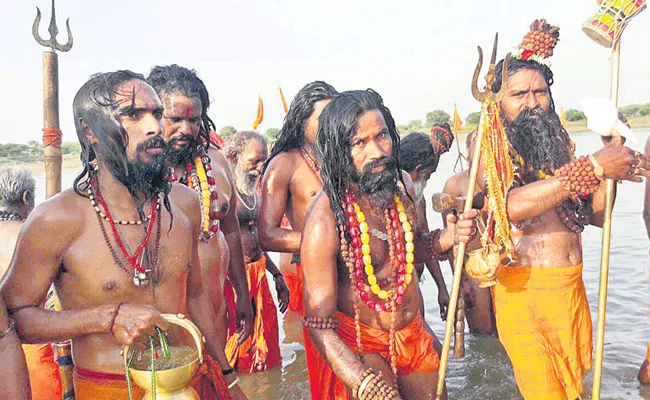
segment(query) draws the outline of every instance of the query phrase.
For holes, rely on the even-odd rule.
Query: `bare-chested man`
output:
[[[267,269],[273,277],[282,314],[288,309],[289,293],[282,274],[267,254],[260,247],[257,224],[261,200],[258,190],[261,170],[268,157],[267,141],[261,134],[251,131],[244,131],[235,134],[227,140],[227,145],[224,151],[231,165],[235,178],[237,189],[237,213],[240,226],[248,279],[250,297],[255,317],[253,334],[239,347],[237,343],[238,335],[230,331],[226,351],[231,365],[237,367],[239,371],[252,373],[265,370],[281,363],[277,309],[273,300],[266,275]]]
[[[304,314],[304,305],[302,281],[302,271],[299,253],[302,228],[307,210],[314,198],[322,187],[319,167],[315,160],[313,148],[318,129],[318,119],[323,109],[337,93],[333,87],[323,81],[315,81],[303,87],[296,95],[291,103],[289,111],[263,171],[262,184],[262,202],[259,219],[259,236],[263,250],[286,253],[293,253],[291,265],[280,265],[290,292],[289,310]],[[309,338],[307,331],[303,330],[308,371],[311,382],[322,374],[319,366],[324,363],[318,352]],[[293,229],[281,228],[282,219],[285,214]],[[318,398],[318,388],[310,384],[312,398]]]
[[[160,313],[185,313],[196,323],[207,340],[203,369],[210,371],[193,382],[203,398],[220,399],[232,397],[214,359],[223,365],[228,365],[217,335],[219,328],[202,277],[198,252],[198,240],[201,229],[201,210],[195,194],[181,185],[170,185],[163,137],[162,104],[152,87],[147,84],[143,76],[129,71],[96,74],[83,85],[74,98],[73,111],[77,133],[82,149],[83,170],[76,180],[74,186],[37,207],[27,219],[17,242],[15,255],[1,290],[2,296],[15,320],[22,340],[29,343],[72,339],[75,368],[74,381],[76,398],[81,400],[128,399],[121,345],[147,348],[149,336],[156,336],[156,327],[167,330],[170,326]],[[61,312],[46,311],[39,307],[53,282],[64,308]],[[168,335],[171,344],[179,343],[180,331],[170,328]],[[238,386],[231,389],[237,395]]]
[[[439,357],[433,346],[434,336],[421,314],[422,298],[413,264],[437,257],[454,246],[454,230],[459,241],[467,242],[476,231],[473,218],[479,214],[474,210],[461,216],[455,229],[457,217],[449,216],[447,229],[430,232],[421,232],[413,202],[413,186],[407,174],[400,171],[399,154],[400,139],[393,118],[377,93],[371,90],[342,92],[327,106],[320,117],[316,149],[321,166],[323,190],[314,201],[306,218],[301,245],[306,307],[306,316],[302,321],[323,357],[332,370],[320,377],[317,383],[321,391],[320,399],[383,398],[430,399],[434,394],[438,373]],[[370,234],[373,228],[387,235],[387,242]]]
[[[16,243],[20,231],[25,220],[34,208],[35,188],[35,181],[30,171],[16,167],[8,167],[0,170],[0,239],[0,277],[4,275],[9,266],[14,253]],[[27,344],[23,346],[23,350],[28,368],[31,390],[33,399],[53,399],[59,398],[63,396],[58,364],[54,360],[54,354],[51,344],[47,343],[40,344]]]
[[[249,337],[253,329],[251,304],[246,300],[249,295],[246,279],[240,232],[236,210],[236,189],[231,169],[224,154],[215,147],[208,147],[210,131],[215,126],[207,114],[210,104],[210,98],[206,87],[195,71],[175,65],[154,67],[147,79],[159,95],[164,107],[163,121],[165,128],[164,138],[169,147],[168,154],[176,176],[182,184],[192,187],[201,200],[202,227],[199,243],[199,256],[204,273],[204,279],[218,319],[225,328],[226,316],[226,305],[224,301],[224,286],[227,275],[239,297],[237,305],[240,337],[240,342]],[[220,361],[226,380],[230,384],[238,378],[226,361]],[[221,342],[225,348],[226,330],[222,328],[219,332]]]
[[[510,223],[514,248],[512,261],[504,258],[502,267],[497,276],[498,282],[492,289],[495,315],[500,340],[504,346],[512,363],[519,390],[525,399],[576,399],[581,395],[583,372],[591,367],[592,345],[592,324],[582,274],[582,250],[580,234],[586,225],[602,226],[604,203],[604,178],[638,181],[648,174],[648,162],[629,148],[611,143],[589,157],[575,158],[574,147],[555,110],[550,88],[554,75],[546,65],[536,61],[544,57],[523,52],[512,58],[507,70],[508,80],[500,106],[505,129],[511,148],[510,157],[515,168],[514,185],[507,194],[506,213]],[[495,93],[501,89],[503,60],[496,67],[496,80],[491,87]],[[555,43],[549,40],[543,54],[551,54]],[[485,179],[479,178],[478,187],[485,193]],[[542,26],[543,30],[558,33],[556,27]],[[487,203],[490,208],[498,199],[488,199]],[[484,170],[479,170],[479,177],[484,177]]]
[[[464,313],[471,333],[476,333],[492,335],[496,335],[496,323],[494,317],[491,294],[489,288],[481,288],[476,281],[470,278],[463,269],[463,276],[461,282],[461,293],[465,307]],[[467,189],[467,183],[469,179],[469,169],[458,173],[449,178],[445,184],[443,189],[443,193],[448,194],[456,198],[464,197]],[[476,136],[476,129],[466,137],[466,147],[469,163],[471,164]],[[468,251],[474,250],[480,247],[480,240],[474,240],[468,246]],[[450,264],[453,269],[453,255],[450,255]]]
[[[413,132],[400,141],[400,161],[402,169],[408,173],[413,182],[415,195],[414,199],[421,230],[428,230],[428,223],[426,215],[426,201],[424,194],[430,176],[436,171],[441,155],[449,150],[453,140],[453,136],[447,123],[446,127],[438,127],[432,134],[435,139],[431,139],[429,135],[419,132]],[[438,301],[441,320],[446,320],[449,296],[438,260],[431,259],[422,264],[415,264],[415,266],[420,281],[426,265],[438,288]]]

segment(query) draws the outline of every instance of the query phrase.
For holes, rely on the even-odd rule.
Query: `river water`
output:
[[[650,399],[650,388],[643,388],[636,379],[638,369],[645,356],[647,343],[650,339],[649,297],[648,242],[642,218],[644,184],[625,183],[618,186],[618,194],[614,212],[603,377],[601,399]],[[451,351],[447,377],[449,399],[490,399],[501,400],[520,399],[506,353],[496,338],[466,333],[466,355],[464,359],[454,359]],[[251,399],[309,399],[309,390],[301,331],[296,314],[290,313],[281,317],[280,335],[283,366],[242,378],[242,387]],[[598,228],[588,227],[583,234],[584,248],[584,278],[591,310],[595,335],[598,296],[601,232]],[[421,285],[426,307],[426,319],[441,340],[444,334],[444,323],[440,320],[437,299],[437,288],[428,274]],[[427,198],[441,190],[447,177],[452,174],[457,151],[453,150],[442,158],[438,171],[432,177],[427,188]],[[577,146],[577,154],[594,153],[600,146],[599,137],[590,134],[572,136]],[[42,202],[45,190],[43,173],[36,173],[37,185],[37,200]],[[650,131],[637,131],[638,143],[630,145],[641,151]],[[589,372],[585,378],[583,398],[590,398],[593,372]],[[64,170],[63,188],[70,188],[76,171]],[[441,227],[440,217],[429,210],[430,229]],[[452,278],[449,266],[445,263],[443,270],[449,290]],[[271,257],[277,260],[277,253]]]

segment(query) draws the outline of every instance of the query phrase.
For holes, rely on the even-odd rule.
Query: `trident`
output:
[[[453,331],[462,273],[466,250],[466,243],[460,241],[454,263],[454,274],[447,315],[444,338],[440,358],[440,364],[436,395],[436,399],[440,400],[444,390],[444,385],[452,335]],[[498,32],[495,37],[491,60],[488,71],[485,77],[487,88],[481,92],[478,87],[478,80],[483,63],[483,52],[480,46],[478,47],[479,59],[473,76],[471,90],[475,99],[483,103],[488,99],[498,103],[503,98],[507,86],[508,74],[507,70],[510,59],[510,53],[505,58],[502,73],[502,86],[498,93],[492,93],[492,85],[496,79],[495,70],[498,41]],[[483,129],[480,123],[471,165],[466,195],[466,200],[463,212],[469,212],[472,208],[478,171],[481,160]]]
[[[46,199],[61,191],[61,169],[62,157],[61,150],[62,136],[59,123],[59,110],[58,59],[56,51],[67,52],[72,48],[73,39],[69,24],[69,18],[66,22],[68,41],[64,44],[57,43],[56,37],[59,33],[56,23],[55,7],[54,0],[52,0],[52,12],[49,26],[50,40],[45,40],[39,34],[39,27],[41,19],[41,11],[37,6],[37,14],[32,27],[32,33],[38,44],[51,49],[43,53],[43,114],[44,126],[43,133],[44,159],[46,179]]]

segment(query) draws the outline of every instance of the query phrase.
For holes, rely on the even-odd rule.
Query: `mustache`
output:
[[[193,144],[196,140],[195,136],[188,134],[182,134],[174,137],[170,140],[166,144],[171,147],[181,141],[187,141],[189,145]]]
[[[361,177],[368,176],[375,174],[382,173],[386,171],[396,170],[396,160],[392,157],[384,157],[379,159],[372,161],[363,167]],[[382,171],[378,172],[372,171],[376,168],[382,166],[386,167]]]
[[[155,136],[142,143],[138,144],[136,148],[136,152],[143,152],[149,149],[162,148],[160,149],[167,150],[167,144],[161,136]]]

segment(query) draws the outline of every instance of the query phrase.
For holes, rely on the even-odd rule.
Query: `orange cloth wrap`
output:
[[[646,359],[649,363],[650,361],[650,343],[649,341],[647,345]]]
[[[398,374],[402,376],[417,372],[433,372],[439,370],[439,355],[433,347],[434,339],[424,328],[422,317],[418,314],[410,324],[395,332],[395,343],[396,359]],[[390,363],[389,332],[361,324],[361,337],[364,353],[369,354],[373,353],[381,355],[386,361]],[[348,400],[352,399],[342,381],[329,369],[321,376],[318,383],[320,391],[317,397],[312,395],[312,399],[344,399]],[[340,312],[336,314],[340,324],[336,332],[350,349],[358,354],[354,319]]]
[[[279,343],[279,330],[276,306],[271,293],[266,275],[266,257],[264,256],[257,261],[246,265],[249,292],[254,305],[255,320],[253,334],[240,346],[236,345],[239,335],[230,329],[225,351],[231,366],[238,362],[237,366],[239,371],[251,373],[261,371],[280,364],[281,358]],[[234,298],[234,291],[229,290],[227,295]],[[228,300],[227,304],[231,304]]]
[[[288,307],[290,311],[298,312],[300,315],[304,315],[304,299],[303,295],[302,272],[302,268],[301,264],[294,264],[296,268],[296,272],[280,271],[283,275],[286,284],[290,292],[290,301]]]
[[[124,375],[103,373],[86,370],[75,367],[74,374],[75,400],[128,400],[128,392],[126,380]],[[202,400],[230,400],[232,397],[227,389],[227,385],[222,375],[220,366],[209,355],[204,355],[204,360],[197,373],[194,379],[190,382],[190,386],[196,391]],[[143,397],[145,392],[134,384],[132,384],[132,390],[134,399],[139,399]]]
[[[32,398],[32,400],[42,400],[61,399],[63,394],[62,389],[61,378],[58,365],[54,360],[54,353],[51,344],[30,344],[22,346],[25,356],[28,369]]]
[[[512,363],[518,387],[523,397],[528,400],[555,399],[576,399],[581,395],[583,372],[591,368],[592,346],[592,329],[591,318],[582,276],[582,265],[571,267],[555,268],[505,267],[500,270],[497,284],[491,288],[499,337]]]

